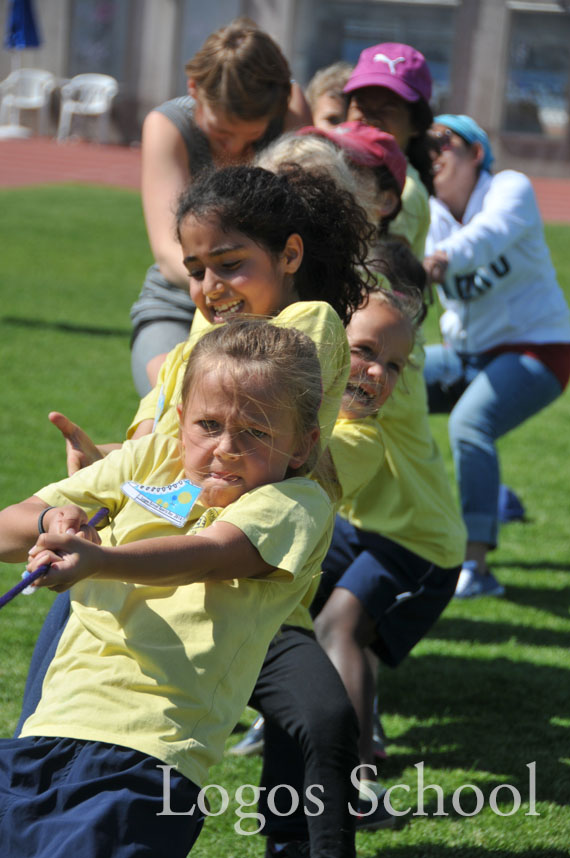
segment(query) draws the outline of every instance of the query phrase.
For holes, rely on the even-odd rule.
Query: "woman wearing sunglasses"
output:
[[[570,375],[570,315],[550,259],[532,186],[526,176],[510,169],[492,175],[493,153],[486,133],[468,115],[437,115],[430,133],[436,197],[430,200],[431,221],[424,264],[427,274],[436,285],[444,311],[440,323],[444,344],[427,346],[425,372],[431,412],[450,412],[449,432],[464,519],[468,530],[468,544],[465,562],[457,586],[456,596],[502,595],[504,589],[487,567],[487,552],[497,546],[498,525],[499,466],[495,441],[557,398],[564,389]]]

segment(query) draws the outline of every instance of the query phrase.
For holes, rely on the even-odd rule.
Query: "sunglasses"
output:
[[[428,148],[432,151],[438,154],[445,151],[451,150],[453,146],[452,136],[454,132],[449,129],[444,129],[446,131],[428,132],[427,137]]]

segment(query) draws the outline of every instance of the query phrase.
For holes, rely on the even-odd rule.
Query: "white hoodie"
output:
[[[524,174],[506,169],[494,176],[483,170],[466,206],[463,224],[457,222],[445,204],[436,198],[430,198],[431,223],[426,244],[426,256],[437,250],[445,251],[449,261],[445,283],[437,289],[445,311],[440,321],[444,341],[459,353],[478,354],[503,344],[530,343],[538,344],[570,342],[570,314],[563,293],[558,285],[543,232],[543,228],[532,185]]]

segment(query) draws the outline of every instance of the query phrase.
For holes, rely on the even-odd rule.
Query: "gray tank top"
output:
[[[154,109],[167,117],[175,126],[182,136],[187,149],[190,172],[194,179],[202,169],[214,166],[208,140],[203,131],[198,127],[193,118],[195,101],[191,96],[181,96],[166,102]],[[263,137],[254,144],[255,152],[260,151],[283,132],[283,118],[279,117],[270,122]]]
[[[195,307],[187,291],[176,286],[165,279],[161,273],[157,264],[153,264],[148,270],[141,292],[130,313],[134,329],[133,341],[141,327],[152,322],[163,320],[184,320],[191,324]],[[214,166],[207,137],[195,123],[193,118],[195,101],[191,96],[182,96],[170,100],[154,109],[167,117],[179,131],[184,141],[188,155],[189,168],[193,179],[204,169]],[[283,119],[271,121],[265,134],[254,147],[256,151],[261,149],[282,132]]]
[[[200,171],[213,164],[208,140],[206,136],[196,124],[193,118],[195,100],[189,96],[183,96],[168,101],[154,109],[166,116],[175,126],[180,133],[185,143],[188,155],[189,166],[191,174],[195,178]]]

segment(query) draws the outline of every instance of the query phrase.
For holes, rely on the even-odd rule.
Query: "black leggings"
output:
[[[357,753],[358,727],[356,716],[339,675],[311,632],[295,627],[284,626],[270,646],[249,704],[265,716],[265,742],[261,787],[266,788],[261,794],[259,810],[266,818],[264,833],[279,841],[311,839],[311,858],[352,858],[355,853],[354,839],[355,819],[349,812],[349,803],[356,810],[358,793],[351,781],[351,774],[359,762]],[[281,784],[288,784],[300,798],[298,811],[288,816],[279,816],[270,810],[267,801],[271,789]],[[282,813],[289,813],[292,797],[287,789],[281,788],[274,793],[275,808]],[[324,804],[321,814],[305,816],[303,804],[310,814],[319,810],[313,800],[304,798],[309,787],[313,796]]]

